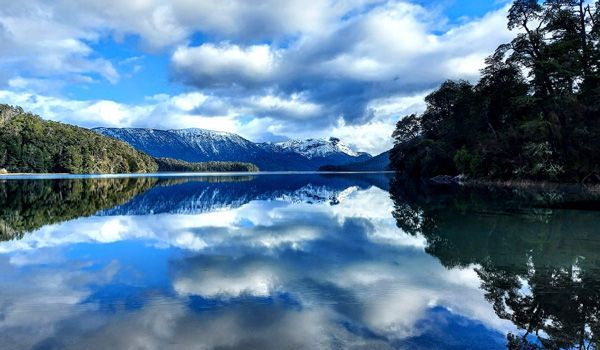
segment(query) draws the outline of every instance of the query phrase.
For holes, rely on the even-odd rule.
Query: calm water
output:
[[[591,210],[591,201],[577,206],[565,194],[419,188],[398,182],[390,186],[390,175],[299,175],[152,178],[11,180],[0,181],[0,348],[5,349],[233,349],[388,349],[403,348],[504,349],[507,345],[555,348],[596,347],[600,326],[600,211]]]

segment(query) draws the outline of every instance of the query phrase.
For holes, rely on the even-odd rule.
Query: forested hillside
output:
[[[546,1],[516,0],[510,9],[508,17],[508,27],[518,33],[512,42],[501,46],[487,60],[479,82],[473,85],[465,81],[448,81],[426,98],[427,108],[423,114],[408,116],[400,120],[394,133],[395,145],[390,155],[391,163],[395,170],[417,177],[463,174],[479,178],[502,179],[524,179],[562,181],[600,181],[600,5],[582,1]]]
[[[11,172],[30,172],[43,173],[47,172],[66,173],[135,173],[154,172],[158,170],[158,166],[154,159],[123,142],[103,136],[83,128],[45,120],[35,115],[24,112],[21,108],[4,105],[0,105],[0,168],[4,168]]]
[[[166,172],[258,172],[259,168],[255,164],[240,162],[224,162],[220,161],[198,162],[189,162],[168,158],[157,158],[156,160],[159,166],[159,171]]]

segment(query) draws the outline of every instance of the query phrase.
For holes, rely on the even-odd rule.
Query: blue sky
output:
[[[254,141],[268,141],[296,138],[337,136],[354,148],[374,153],[382,152],[391,145],[390,134],[396,121],[405,114],[423,110],[423,96],[443,80],[460,78],[475,80],[485,58],[501,43],[509,41],[513,34],[506,29],[507,1],[444,0],[387,1],[375,0],[256,1],[160,0],[118,1],[34,0],[19,2],[0,0],[0,103],[18,104],[46,118],[91,127],[100,126],[168,128],[198,127],[238,133]]]

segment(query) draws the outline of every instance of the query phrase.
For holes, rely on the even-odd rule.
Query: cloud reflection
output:
[[[235,208],[190,214],[173,214],[94,216],[43,227],[20,240],[0,243],[3,261],[1,270],[14,272],[1,282],[3,304],[0,334],[13,334],[15,347],[131,349],[196,348],[394,348],[424,344],[442,347],[452,344],[451,330],[465,335],[476,328],[478,337],[471,344],[474,348],[502,344],[503,334],[510,326],[508,322],[500,320],[485,300],[473,267],[449,270],[424,252],[425,239],[407,234],[398,229],[391,213],[394,208],[387,192],[375,187],[363,188],[349,187],[340,201],[295,201],[285,197],[252,200]],[[36,300],[44,300],[58,310],[47,310],[52,320],[34,319],[30,312],[18,311],[17,305],[36,306]],[[123,254],[117,249],[120,244],[135,244],[142,257],[128,250]],[[27,331],[42,328],[37,337],[25,339]],[[102,312],[102,303],[124,306],[108,308],[113,312]],[[64,296],[64,300],[52,299],[52,295]],[[84,265],[71,265],[75,259]],[[45,260],[49,252],[56,255]],[[10,283],[12,289],[3,288]]]

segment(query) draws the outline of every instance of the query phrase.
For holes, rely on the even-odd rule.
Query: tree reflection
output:
[[[37,229],[45,225],[57,223],[85,216],[90,216],[101,210],[113,207],[126,202],[135,196],[149,189],[156,183],[156,179],[150,178],[115,178],[111,179],[75,179],[53,180],[22,180],[16,181],[10,180],[0,182],[0,241],[20,238],[26,233]]]
[[[184,214],[206,212],[226,208],[238,207],[253,200],[281,199],[311,203],[328,202],[333,205],[340,202],[338,196],[343,194],[348,188],[367,188],[378,185],[387,187],[388,182],[386,176],[350,176],[322,176],[318,174],[299,176],[276,175],[270,176],[241,175],[236,176],[150,177],[22,180],[15,179],[0,181],[0,241],[22,238],[24,234],[48,225],[92,215],[147,215],[151,213],[179,213]]]
[[[511,321],[521,330],[518,334],[507,334],[507,346],[512,349],[564,348],[597,349],[600,330],[600,239],[597,235],[600,212],[592,211],[548,209],[551,207],[562,207],[579,203],[574,196],[560,193],[536,192],[493,189],[471,189],[430,187],[414,184],[397,178],[392,185],[392,198],[395,204],[394,216],[399,228],[412,235],[423,235],[427,241],[426,251],[440,260],[443,265],[449,268],[475,265],[486,297],[499,317]],[[590,198],[584,198],[585,203],[589,203]]]

